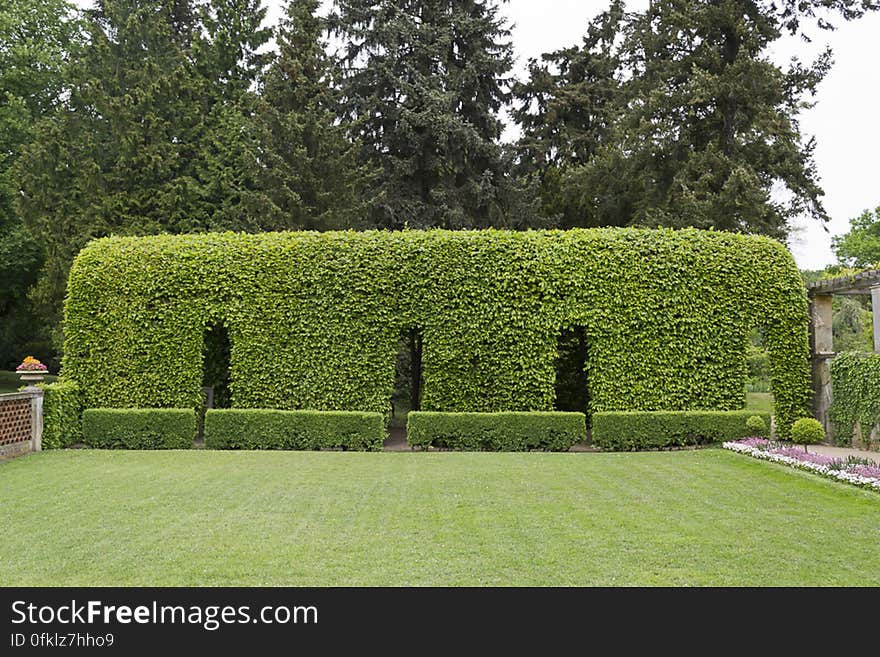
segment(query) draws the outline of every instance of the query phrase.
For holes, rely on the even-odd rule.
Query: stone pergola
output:
[[[807,289],[810,302],[810,333],[812,380],[814,394],[813,407],[816,418],[822,422],[829,436],[831,431],[828,413],[832,397],[830,373],[830,362],[836,355],[833,347],[832,324],[832,300],[834,295],[859,296],[871,294],[873,318],[873,344],[875,352],[880,353],[880,270],[872,269],[854,275],[816,281],[808,284]]]

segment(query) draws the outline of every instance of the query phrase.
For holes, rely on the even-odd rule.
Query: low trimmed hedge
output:
[[[196,436],[197,428],[197,417],[194,409],[150,409],[88,409],[84,411],[82,424],[84,441],[87,445],[98,448],[151,449],[191,449]]]
[[[770,415],[748,411],[662,411],[658,412],[602,412],[592,415],[592,444],[607,450],[629,451],[647,449],[656,449],[677,446],[700,445],[718,442],[735,440],[751,436],[754,432],[747,427],[748,418],[756,415],[764,419],[769,427]]]
[[[42,449],[55,449],[67,447],[73,444],[83,442],[82,420],[83,404],[81,392],[77,382],[58,381],[51,383],[37,385],[44,391],[43,409],[44,425],[42,440]]]
[[[410,445],[425,448],[433,446],[465,451],[526,451],[532,449],[539,449],[551,451],[565,451],[575,444],[586,440],[586,419],[584,413],[568,412],[532,412],[462,413],[413,411],[408,414],[407,429],[407,440]]]
[[[384,417],[381,413],[364,412],[299,410],[289,411],[269,409],[213,409],[207,411],[205,419],[205,448],[257,450],[267,449],[286,450],[317,450],[323,448],[334,449],[339,448],[356,451],[381,450],[386,436]]]

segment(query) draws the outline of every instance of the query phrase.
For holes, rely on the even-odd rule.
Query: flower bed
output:
[[[787,465],[880,492],[880,466],[866,464],[805,451],[799,448],[784,445],[761,438],[749,438],[741,440],[722,443],[723,448],[757,458]]]

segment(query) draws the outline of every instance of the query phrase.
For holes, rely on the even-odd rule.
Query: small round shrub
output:
[[[762,417],[757,415],[753,415],[746,419],[746,427],[752,437],[766,437],[767,431],[766,423]]]
[[[803,444],[806,449],[806,445],[819,443],[825,439],[825,431],[823,426],[818,420],[811,418],[801,418],[794,422],[791,432],[791,437],[792,441],[798,444]]]

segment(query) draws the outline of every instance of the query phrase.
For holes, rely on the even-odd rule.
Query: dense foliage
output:
[[[794,61],[782,68],[768,55],[771,47],[784,33],[801,31],[803,21],[825,24],[836,14],[853,19],[877,3],[809,1],[805,2],[654,0],[645,12],[624,12],[624,3],[619,0],[590,24],[582,44],[548,53],[530,63],[528,79],[515,88],[518,104],[513,116],[523,130],[521,149],[524,168],[539,179],[544,214],[560,216],[563,226],[630,225],[691,226],[786,237],[792,218],[804,215],[827,221],[813,155],[816,143],[801,136],[798,120],[801,109],[809,106],[832,61],[828,51],[811,64]]]
[[[35,235],[26,230],[16,206],[18,187],[17,165],[24,149],[37,137],[39,121],[53,114],[63,97],[69,51],[78,36],[78,26],[73,16],[73,7],[65,0],[18,0],[0,4],[0,282],[0,369],[11,369],[27,352],[54,366],[49,333],[27,295],[36,281],[46,253]]]
[[[83,410],[81,390],[76,383],[68,381],[59,381],[51,383],[37,385],[44,391],[43,410],[44,428],[42,438],[42,449],[52,449],[63,448],[83,441],[82,422],[82,414]]]
[[[806,294],[791,256],[781,245],[768,239],[692,230],[595,229],[560,232],[448,231],[288,233],[257,235],[229,234],[102,239],[82,250],[72,270],[66,308],[67,336],[64,373],[83,386],[88,406],[196,407],[200,404],[204,330],[222,320],[229,333],[232,407],[388,412],[400,338],[415,327],[422,332],[422,410],[483,412],[554,410],[557,348],[563,331],[580,325],[589,348],[585,374],[590,391],[588,411],[737,409],[745,405],[746,343],[753,326],[766,331],[776,409],[783,428],[806,412],[809,394]]]
[[[447,448],[464,451],[525,451],[532,450],[565,451],[574,445],[586,440],[585,414],[573,412],[524,412],[468,413],[410,412],[407,421],[407,441],[411,446]]]
[[[63,0],[17,0],[0,8],[0,279],[0,367],[33,352],[49,363],[62,344],[61,308],[70,265],[76,252],[95,236],[193,232],[447,227],[561,228],[605,225],[692,226],[785,237],[793,214],[825,218],[812,157],[814,144],[801,137],[798,117],[830,65],[827,53],[814,62],[777,66],[767,54],[780,36],[856,18],[879,4],[874,0],[724,1],[656,0],[644,11],[628,12],[619,0],[587,26],[583,43],[549,52],[529,64],[527,79],[514,81],[512,35],[503,0],[286,0],[278,25],[268,25],[265,0],[99,0],[71,5]],[[523,131],[519,144],[502,140],[505,111]]]
[[[820,422],[813,418],[800,418],[794,422],[791,431],[791,439],[793,443],[805,445],[816,444],[822,442],[826,436],[824,428]]]
[[[386,436],[384,417],[379,413],[340,411],[287,411],[264,409],[227,409],[223,410],[208,410],[205,417],[205,447],[212,449],[255,449],[300,450],[338,449],[355,450],[381,450]]]
[[[700,445],[740,439],[753,435],[752,430],[747,425],[747,421],[754,415],[754,411],[698,411],[676,412],[605,412],[595,414],[592,419],[592,437],[594,445],[611,450],[628,450],[659,449],[678,446]],[[769,424],[769,415],[759,416]]]
[[[880,264],[880,206],[873,211],[866,210],[857,217],[850,220],[850,229],[846,234],[832,237],[832,245],[835,253],[840,263],[847,266],[856,267],[873,267]]]
[[[191,409],[154,408],[126,409],[90,408],[83,411],[82,422],[84,442],[91,447],[100,448],[145,449],[191,449],[196,436],[197,420],[195,411]]]
[[[537,218],[510,171],[510,160],[499,142],[503,126],[498,113],[507,104],[513,58],[509,24],[500,14],[498,2],[474,0],[336,0],[332,20],[333,30],[344,46],[343,73],[340,85],[342,118],[350,124],[352,133],[363,145],[362,160],[380,171],[370,224],[377,227],[416,228],[519,227],[532,224]]]
[[[856,424],[859,424],[863,440],[870,443],[872,430],[880,421],[880,355],[854,352],[845,352],[838,355],[830,364],[833,398],[830,410],[830,417],[834,425],[834,438],[838,445],[850,446],[855,434]]]

